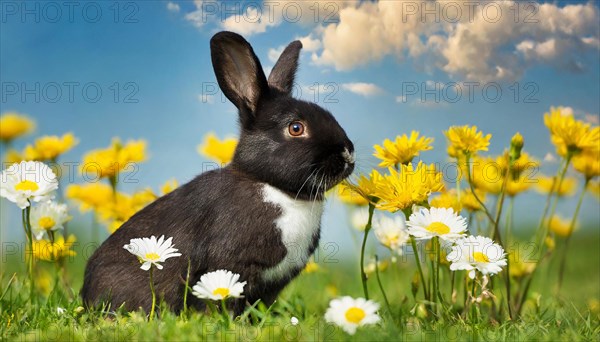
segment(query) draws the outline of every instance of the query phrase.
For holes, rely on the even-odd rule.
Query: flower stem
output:
[[[375,271],[377,282],[385,302],[386,308],[390,315],[391,318],[392,316],[392,312],[387,296],[383,287],[380,279],[378,263],[379,263],[378,257],[379,256],[375,255]]]
[[[189,257],[188,259],[188,264],[186,276],[184,293],[183,308],[183,312],[186,313],[187,313],[188,306],[187,305],[187,301],[189,285],[189,281],[191,265],[191,261]]]
[[[226,305],[225,300],[225,298],[224,297],[221,301],[221,312],[226,328],[229,328],[230,326],[230,319]]]
[[[28,271],[30,290],[30,296],[29,300],[32,304],[34,300],[35,291],[34,282],[34,276],[33,272],[34,268],[33,242],[33,236],[31,227],[30,222],[30,218],[31,202],[22,212],[23,225],[28,243],[29,250],[26,254],[27,259]]]
[[[577,218],[579,214],[583,200],[590,178],[586,177],[583,187],[581,191],[573,217],[570,224],[568,234],[565,240],[564,248],[562,257],[559,269],[558,290],[557,292],[560,292],[562,285],[564,277],[564,273],[566,266],[566,260],[568,252],[569,244],[572,235],[575,227]]]
[[[152,297],[152,301],[151,310],[149,318],[149,321],[153,321],[154,316],[155,312],[156,301],[156,297],[153,279],[153,269],[155,268],[151,266],[150,271],[149,269],[150,286]]]
[[[425,299],[429,301],[429,293],[428,293],[426,284],[421,264],[419,256],[419,252],[417,249],[416,242],[413,236],[410,236],[411,245],[415,256],[415,259],[417,266],[420,278],[421,278],[422,285]]]
[[[363,239],[361,248],[360,263],[360,268],[362,285],[365,298],[368,300],[369,298],[367,283],[367,276],[364,269],[364,261],[365,251],[368,234],[371,229],[372,225],[372,219],[375,208],[373,204],[369,203],[368,214],[368,221],[365,227]]]
[[[490,222],[493,226],[495,223],[494,219],[484,203],[479,197],[476,192],[473,184],[470,165],[469,166],[470,157],[468,154],[466,157],[467,180],[467,182],[474,197],[482,208],[484,212],[490,221]]]

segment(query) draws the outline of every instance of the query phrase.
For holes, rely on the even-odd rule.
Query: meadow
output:
[[[427,150],[433,149],[433,139],[412,132],[374,146],[374,155],[381,163],[368,174],[357,174],[330,191],[326,196],[346,203],[348,210],[349,233],[358,241],[355,253],[328,259],[322,249],[269,308],[260,302],[252,303],[239,318],[217,308],[229,299],[243,294],[241,282],[238,289],[220,287],[204,295],[189,283],[190,293],[204,299],[210,307],[204,313],[185,307],[180,314],[171,313],[158,296],[156,312],[126,312],[120,308],[85,308],[79,296],[86,259],[98,243],[101,230],[112,233],[140,209],[178,186],[177,180],[168,180],[158,191],[148,188],[125,194],[119,184],[131,164],[143,164],[147,154],[145,141],[114,139],[109,146],[88,152],[82,158],[81,174],[94,174],[97,181],[72,185],[56,176],[59,157],[79,142],[73,134],[38,137],[21,152],[12,148],[12,142],[32,131],[33,121],[17,113],[2,114],[0,132],[6,166],[2,174],[2,207],[16,205],[22,210],[23,242],[3,241],[0,277],[0,337],[4,340],[228,340],[296,340],[300,341],[323,340],[468,340],[485,341],[508,340],[598,340],[600,333],[600,237],[598,229],[578,222],[582,202],[598,200],[600,128],[579,120],[557,106],[544,116],[559,161],[554,176],[531,173],[543,162],[526,152],[526,139],[517,132],[500,156],[485,155],[492,137],[473,126],[451,126],[445,132],[449,162],[454,162],[461,175],[455,183],[448,183],[434,164],[425,164]],[[536,189],[546,201],[538,224],[527,228],[512,215],[515,196]],[[200,153],[224,165],[231,161],[237,140],[222,140],[211,134],[198,149]],[[139,284],[139,289],[155,297],[151,273],[169,265],[168,257],[178,257],[177,252],[161,259],[157,248],[141,254],[132,249],[132,258],[137,257],[150,275],[148,284]],[[567,201],[576,201],[575,211],[567,219],[557,215],[558,209]],[[89,225],[80,220],[69,222],[78,211],[94,219]]]

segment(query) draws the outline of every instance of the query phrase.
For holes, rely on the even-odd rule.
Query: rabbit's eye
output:
[[[293,122],[289,125],[288,130],[289,134],[294,137],[298,137],[304,134],[305,130],[304,124],[300,123],[302,122],[294,121],[296,122]]]

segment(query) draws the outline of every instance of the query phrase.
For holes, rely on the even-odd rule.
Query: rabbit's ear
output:
[[[269,91],[268,84],[261,65],[250,44],[241,36],[232,32],[222,31],[213,36],[210,42],[212,64],[220,87],[228,99],[242,112],[248,110],[252,113],[254,113],[260,98]]]
[[[279,58],[269,75],[268,82],[270,86],[291,95],[293,88],[295,76],[298,66],[299,53],[303,46],[300,41],[294,41],[287,46]]]

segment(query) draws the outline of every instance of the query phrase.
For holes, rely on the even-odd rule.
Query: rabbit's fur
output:
[[[235,313],[240,314],[247,304],[261,300],[267,304],[272,303],[278,294],[303,268],[318,244],[324,192],[349,176],[354,167],[353,145],[332,115],[317,105],[291,98],[301,45],[299,41],[292,42],[284,51],[267,80],[259,61],[248,42],[233,32],[220,32],[211,39],[211,56],[219,86],[239,110],[241,133],[233,161],[224,168],[204,173],[138,212],[104,242],[88,261],[81,295],[88,306],[108,303],[114,308],[124,305],[127,310],[142,308],[148,312],[151,305],[148,272],[141,270],[138,260],[122,247],[133,238],[156,236],[173,237],[174,246],[183,256],[165,260],[164,269],[153,272],[156,292],[172,310],[179,311],[182,307],[185,280],[189,261],[190,267],[190,287],[204,274],[221,268],[241,275],[240,281],[247,281],[242,298],[230,302]],[[305,134],[297,137],[291,135],[290,123],[303,123]],[[203,308],[203,302],[189,293],[187,305]]]

